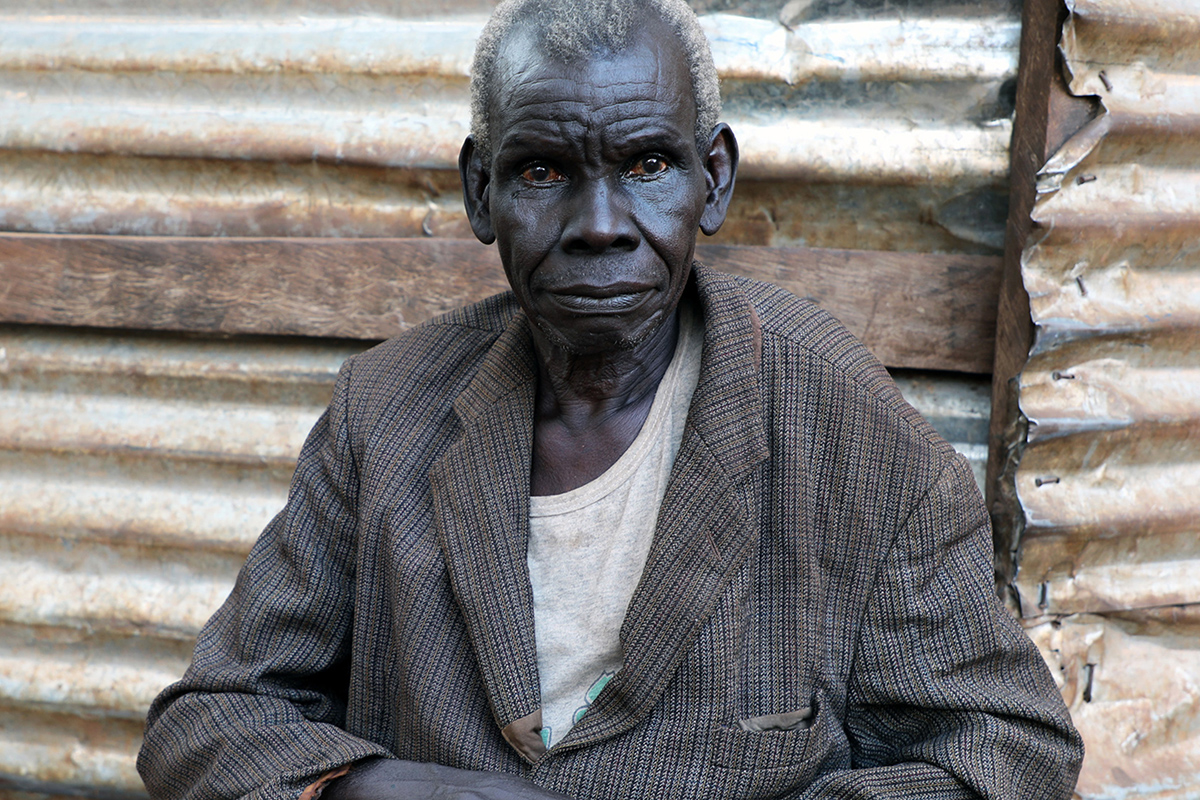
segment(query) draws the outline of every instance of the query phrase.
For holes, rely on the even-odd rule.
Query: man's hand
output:
[[[331,782],[322,793],[322,800],[571,800],[566,796],[541,788],[518,776],[497,772],[487,772],[456,769],[434,764],[386,759],[373,759],[356,764],[348,774]]]

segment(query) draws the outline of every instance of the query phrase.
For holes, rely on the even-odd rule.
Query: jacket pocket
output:
[[[737,726],[740,730],[752,732],[781,731],[789,731],[810,728],[814,714],[811,706],[796,711],[779,714],[764,715],[738,721]]]
[[[714,732],[711,764],[712,776],[711,786],[721,786],[720,797],[741,800],[766,800],[787,796],[807,787],[827,769],[836,766],[843,756],[848,766],[848,753],[843,753],[844,737],[838,719],[825,708],[816,703],[807,727],[799,725],[788,730],[743,730],[737,722],[719,726]],[[800,716],[796,710],[773,722],[789,722],[789,716]]]
[[[803,773],[807,765],[820,763],[822,752],[828,749],[828,713],[822,713],[821,709],[812,707],[777,715],[767,715],[718,726],[714,732],[712,757],[714,766],[726,770],[760,773]]]

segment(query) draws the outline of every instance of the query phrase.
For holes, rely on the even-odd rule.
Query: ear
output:
[[[739,157],[738,146],[733,132],[726,123],[720,123],[713,129],[705,163],[707,191],[704,210],[700,222],[700,228],[705,234],[710,236],[716,233],[724,223],[734,187]]]
[[[496,238],[491,224],[489,199],[490,191],[490,177],[488,169],[483,165],[472,136],[468,136],[463,143],[459,156],[459,168],[466,212],[474,234],[483,244],[492,244]]]

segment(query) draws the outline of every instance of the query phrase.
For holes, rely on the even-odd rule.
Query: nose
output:
[[[574,254],[598,254],[612,249],[630,251],[636,249],[640,242],[640,235],[633,219],[628,198],[619,186],[613,186],[610,181],[599,179],[578,181],[569,200],[568,219],[562,235],[562,246],[565,251]]]

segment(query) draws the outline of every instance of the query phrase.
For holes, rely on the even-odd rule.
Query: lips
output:
[[[576,285],[547,292],[557,305],[566,310],[577,313],[615,313],[630,310],[642,302],[650,294],[651,289],[643,285],[628,283],[619,283],[603,286]]]

